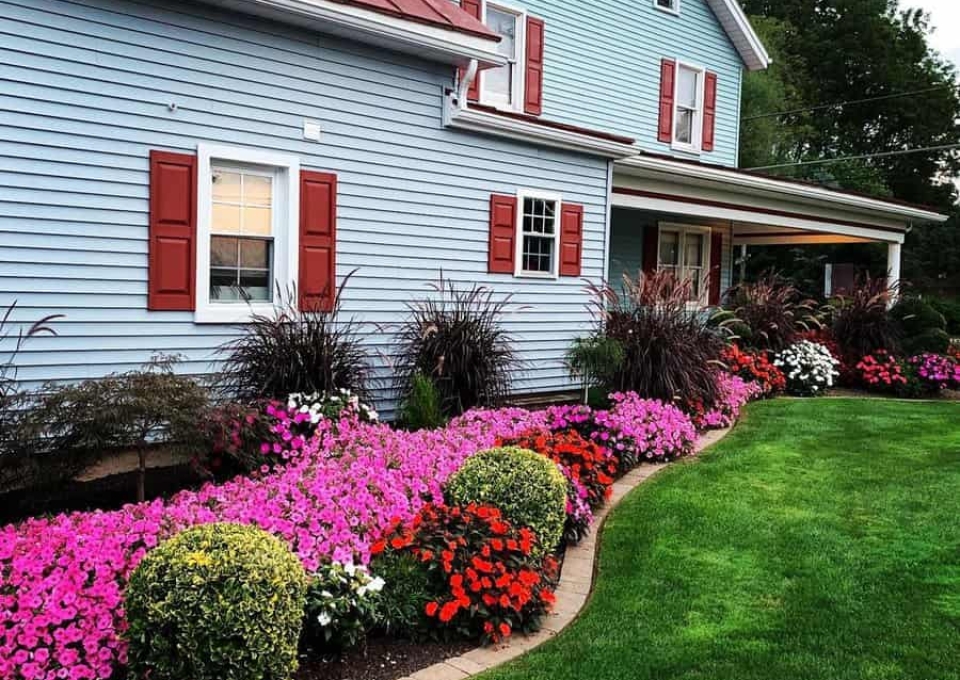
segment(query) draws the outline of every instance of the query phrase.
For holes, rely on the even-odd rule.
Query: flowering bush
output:
[[[385,585],[383,578],[372,576],[365,567],[347,563],[334,562],[321,566],[310,578],[306,596],[303,639],[307,645],[336,650],[348,649],[364,644],[368,630],[374,624],[379,596]]]
[[[782,371],[770,361],[767,352],[763,351],[755,352],[744,351],[734,344],[726,347],[721,355],[720,360],[730,374],[737,376],[749,383],[755,383],[760,386],[761,394],[765,396],[771,396],[781,392],[786,388],[786,379]]]
[[[220,404],[203,413],[200,428],[207,441],[207,454],[196,457],[195,462],[210,474],[220,477],[231,476],[240,472],[255,472],[268,461],[262,451],[263,444],[274,440],[275,418],[267,412],[270,402],[249,406],[237,403]]]
[[[784,372],[787,382],[787,392],[799,396],[814,396],[834,385],[838,376],[839,361],[834,357],[826,346],[806,340],[801,340],[778,354],[773,364]]]
[[[857,380],[860,385],[872,390],[895,392],[907,385],[908,380],[905,375],[900,361],[889,352],[881,349],[874,352],[864,357],[856,364]]]
[[[681,457],[692,452],[697,436],[695,427],[689,416],[677,407],[655,400],[642,399],[635,392],[611,394],[612,408],[594,413],[594,430],[591,435],[594,441],[612,452],[619,460],[619,474],[625,473],[643,461],[662,462]]]
[[[737,376],[722,372],[717,374],[719,397],[716,404],[713,408],[705,410],[701,407],[694,407],[692,414],[693,421],[696,427],[701,430],[720,429],[732,426],[739,417],[742,407],[749,402],[759,398],[764,394],[763,389],[759,383],[749,383]]]
[[[935,393],[948,388],[960,388],[960,362],[950,356],[927,353],[909,358],[908,363],[924,391],[928,393]]]
[[[437,598],[426,605],[425,613],[442,627],[468,638],[495,642],[511,636],[515,632],[530,632],[538,629],[541,619],[551,608],[555,600],[553,590],[558,574],[558,565],[552,557],[536,558],[542,552],[534,533],[527,528],[516,529],[504,519],[497,508],[472,504],[465,507],[426,505],[410,524],[397,526],[381,541],[373,547],[374,554],[390,551],[411,553],[422,563],[432,577]]]

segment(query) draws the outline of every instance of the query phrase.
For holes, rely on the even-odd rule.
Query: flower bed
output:
[[[109,676],[127,661],[123,592],[129,577],[149,549],[188,527],[217,522],[255,525],[284,540],[311,573],[330,561],[368,563],[373,545],[392,527],[413,521],[425,506],[443,504],[443,483],[474,453],[536,431],[577,428],[621,461],[663,460],[690,453],[697,434],[690,419],[676,407],[628,395],[615,395],[612,409],[594,413],[583,407],[559,407],[537,412],[520,409],[472,411],[442,429],[412,433],[393,430],[385,425],[361,422],[355,415],[316,423],[316,433],[306,441],[293,434],[279,450],[269,450],[286,464],[262,468],[259,478],[240,477],[221,485],[209,485],[196,492],[184,492],[167,501],[131,505],[114,512],[91,512],[32,519],[0,529],[0,677],[28,680],[57,676],[74,680]]]

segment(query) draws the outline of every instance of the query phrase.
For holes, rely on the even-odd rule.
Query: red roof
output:
[[[355,6],[406,20],[429,25],[452,31],[493,39],[500,41],[500,36],[489,29],[481,22],[463,10],[459,5],[447,0],[333,0],[341,3]]]

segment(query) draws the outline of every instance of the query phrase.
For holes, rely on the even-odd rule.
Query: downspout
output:
[[[458,113],[467,109],[469,101],[469,91],[479,72],[479,62],[475,59],[471,59],[467,68],[463,70],[459,80],[457,92],[444,88],[443,125],[448,128]]]

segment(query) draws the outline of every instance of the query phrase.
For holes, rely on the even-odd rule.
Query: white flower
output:
[[[343,569],[351,578],[355,575],[357,571],[357,567],[352,563],[347,563],[343,565]]]
[[[321,592],[321,596],[325,598],[329,599],[334,597],[333,594],[328,591],[325,590]]]
[[[324,612],[318,616],[317,620],[321,627],[326,627],[332,623],[332,617],[328,613]]]
[[[386,584],[383,578],[379,577],[375,577],[367,586],[368,590],[375,593],[381,592]]]

